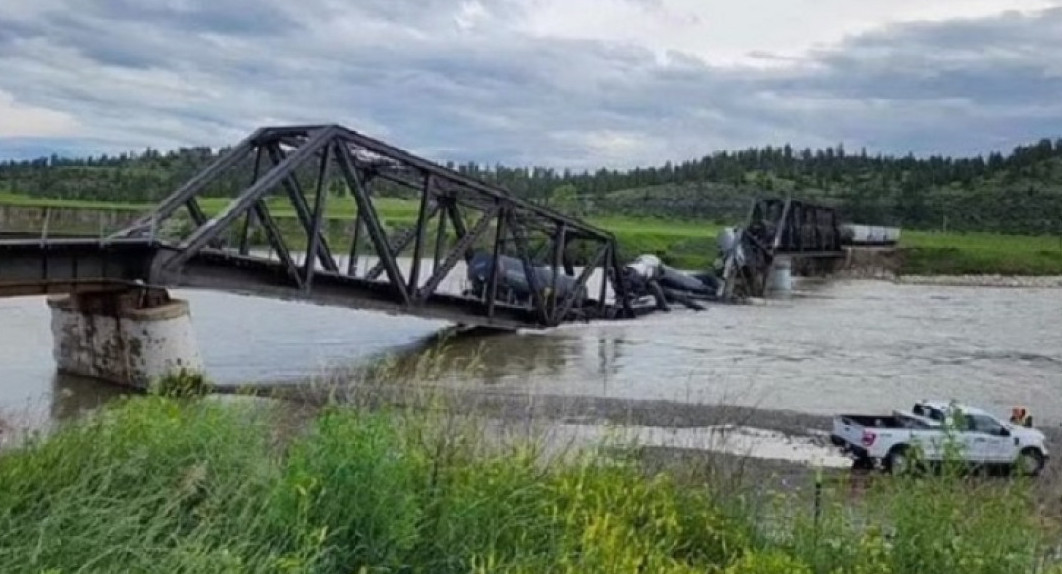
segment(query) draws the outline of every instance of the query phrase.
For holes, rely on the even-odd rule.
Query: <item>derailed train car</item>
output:
[[[501,255],[499,259],[498,288],[498,300],[514,304],[529,301],[532,292],[522,260],[513,256]],[[481,251],[474,254],[468,263],[468,278],[476,295],[481,295],[487,291],[493,267],[493,254]],[[571,291],[576,290],[574,306],[579,307],[587,300],[588,292],[585,285],[578,287],[576,277],[565,275],[562,269],[556,275],[555,296],[559,299],[566,298]],[[553,288],[554,274],[551,266],[535,266],[533,270],[535,279],[541,292]]]
[[[668,310],[671,304],[681,304],[689,308],[700,310],[704,309],[697,301],[716,300],[719,284],[718,280],[712,273],[688,274],[663,264],[659,258],[653,255],[643,255],[624,267],[624,275],[621,279],[626,285],[630,303],[640,308],[647,302],[661,310]],[[511,304],[524,304],[530,302],[532,291],[521,258],[504,255],[500,255],[496,300]],[[555,277],[551,266],[533,266],[533,273],[540,293],[547,294],[555,288],[554,296],[558,299],[564,299],[574,291],[573,308],[579,308],[589,301],[588,287],[577,285],[577,278],[559,270]],[[467,271],[472,295],[481,296],[487,291],[493,267],[493,254],[479,251],[470,258]]]
[[[695,301],[715,300],[718,291],[719,281],[712,273],[696,274],[688,274],[663,264],[659,258],[653,255],[641,255],[633,262],[625,267],[626,281],[631,295],[636,298],[651,297],[655,299],[658,309],[667,310],[670,303],[678,303],[697,310],[704,308]]]

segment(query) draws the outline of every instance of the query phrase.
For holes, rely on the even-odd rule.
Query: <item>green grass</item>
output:
[[[904,230],[901,246],[904,250],[901,274],[941,274],[1062,275],[1062,240],[1056,236],[1019,236],[984,233],[944,233]],[[716,222],[648,217],[603,216],[586,218],[588,222],[614,233],[619,244],[621,258],[627,260],[643,253],[658,254],[668,264],[684,268],[699,269],[708,268],[716,256],[715,238],[722,226]],[[102,210],[147,211],[151,205],[141,204],[40,199],[0,192],[0,205]],[[380,217],[392,228],[415,225],[419,206],[416,201],[378,197],[374,202]],[[352,198],[331,198],[326,216],[333,220],[351,221],[356,211]],[[281,220],[294,218],[295,214],[285,198],[274,198],[269,200],[274,214]],[[229,202],[222,198],[207,198],[200,203],[208,214],[218,213]],[[347,240],[337,235],[333,242],[340,246]]]
[[[902,272],[911,275],[959,275],[966,274],[1035,275],[1062,275],[1062,238],[1049,236],[1033,237],[983,233],[941,233],[908,231],[903,234],[904,260]]]
[[[608,449],[545,463],[536,442],[518,440],[504,445],[483,441],[479,423],[435,408],[428,413],[332,406],[296,425],[288,407],[264,408],[256,404],[147,396],[120,400],[93,417],[0,456],[0,570],[7,572],[282,572],[287,573],[434,572],[616,572],[801,574],[814,572],[982,574],[1032,572],[1051,534],[1039,522],[1025,485],[1019,481],[978,486],[953,477],[887,481],[854,501],[844,485],[827,485],[817,522],[805,490],[778,492],[728,491],[709,480],[690,480],[678,471],[650,472],[630,455]]]

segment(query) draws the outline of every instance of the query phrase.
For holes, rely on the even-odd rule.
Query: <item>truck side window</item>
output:
[[[982,415],[969,415],[970,429],[971,431],[994,435],[999,435],[1003,427],[996,421],[989,417]]]

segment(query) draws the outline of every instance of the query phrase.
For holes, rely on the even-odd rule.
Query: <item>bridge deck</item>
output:
[[[393,290],[386,280],[373,280],[322,270],[315,273],[312,291],[291,284],[285,267],[277,261],[206,248],[185,264],[178,279],[155,285],[151,280],[153,266],[176,248],[145,239],[54,238],[46,240],[14,239],[8,234],[6,239],[0,239],[0,297],[25,296],[120,289],[136,286],[217,290],[241,294],[414,316],[475,326],[509,330],[537,327],[534,308],[495,302],[492,317],[487,317],[481,299],[436,291],[419,304],[403,304],[394,300]]]

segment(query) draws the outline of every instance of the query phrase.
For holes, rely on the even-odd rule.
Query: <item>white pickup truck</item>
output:
[[[855,458],[858,465],[872,467],[878,461],[887,472],[897,474],[908,470],[914,454],[927,463],[938,463],[948,457],[958,456],[965,462],[978,467],[1007,466],[1029,476],[1039,476],[1048,458],[1044,434],[1036,429],[1000,420],[983,410],[953,402],[937,401],[923,401],[915,404],[910,411],[895,410],[891,415],[840,415],[834,418],[831,442]]]

